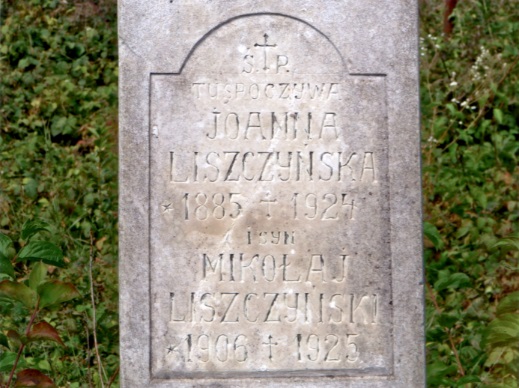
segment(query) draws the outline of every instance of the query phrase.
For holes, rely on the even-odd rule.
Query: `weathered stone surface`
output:
[[[120,230],[121,344],[122,386],[299,386],[406,387],[423,385],[423,323],[417,75],[416,3],[412,2],[295,1],[285,5],[274,2],[177,1],[161,3],[120,0],[121,104]]]

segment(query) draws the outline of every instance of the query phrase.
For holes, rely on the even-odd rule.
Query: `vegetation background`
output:
[[[5,386],[12,373],[14,386],[105,387],[118,386],[117,242],[117,61],[116,0],[2,0],[0,14],[0,211],[0,313],[0,386]],[[427,320],[427,370],[429,387],[517,387],[519,378],[519,6],[518,0],[421,0],[421,68],[422,133]],[[73,299],[44,307],[28,303],[21,291],[41,294],[43,278],[74,285],[78,292]],[[48,330],[35,342],[36,320]],[[28,251],[45,243],[57,250]],[[444,12],[449,3],[453,12]]]

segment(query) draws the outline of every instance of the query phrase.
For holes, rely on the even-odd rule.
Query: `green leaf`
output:
[[[452,115],[456,116],[458,112],[458,110],[453,104],[449,103],[445,105],[447,106],[446,107]]]
[[[519,362],[519,352],[511,347],[507,347],[504,353],[503,354],[503,359],[506,364],[511,364],[514,360],[517,357]]]
[[[6,274],[10,276],[10,277],[14,279],[15,275],[14,270],[14,268],[10,260],[2,253],[0,253],[0,273]]]
[[[7,250],[12,243],[12,241],[9,237],[4,234],[0,234],[0,253],[4,254],[7,258],[8,255]]]
[[[22,182],[23,182],[25,194],[30,198],[32,199],[36,199],[37,195],[38,185],[38,181],[34,179],[29,177],[25,177]]]
[[[41,241],[30,241],[20,252],[18,258],[23,261],[42,261],[48,264],[60,267],[64,266],[63,254],[61,250],[55,245],[49,242]]]
[[[486,332],[486,339],[485,343],[492,346],[498,345],[505,346],[513,344],[519,344],[519,314],[504,314],[491,322],[488,326]]]
[[[29,287],[34,290],[36,291],[38,286],[45,280],[47,273],[47,266],[41,262],[36,262],[38,263],[35,263],[29,276]]]
[[[486,196],[483,190],[479,188],[475,187],[470,190],[473,197],[483,209],[486,209],[488,201]]]
[[[72,283],[66,283],[55,280],[43,284],[38,287],[38,293],[40,296],[40,308],[42,308],[56,304],[62,303],[77,297],[81,295],[80,294]]]
[[[48,360],[46,359],[41,359],[37,364],[38,369],[41,370],[48,371],[52,371],[52,368]]]
[[[24,304],[27,308],[32,309],[36,306],[37,296],[35,292],[24,284],[11,281],[5,280],[0,283],[0,298],[4,297],[8,299],[18,301]]]
[[[450,282],[449,288],[464,288],[470,286],[471,284],[470,278],[464,273],[455,273],[450,276],[450,278],[451,284]]]
[[[456,381],[458,387],[469,383],[480,383],[481,381],[479,377],[477,376],[471,375],[467,375],[469,376],[465,376]]]
[[[443,241],[439,232],[437,228],[433,225],[427,222],[424,222],[423,228],[424,234],[433,244],[436,249],[443,249],[444,245]]]
[[[9,340],[11,340],[14,346],[14,348],[18,348],[25,342],[23,338],[21,337],[19,333],[13,330],[9,330],[7,333],[7,336]]]
[[[24,388],[28,387],[35,388],[54,388],[55,386],[53,382],[50,378],[39,371],[34,369],[26,369],[18,372],[16,379],[15,388]]]
[[[32,327],[27,337],[29,342],[42,341],[46,340],[49,341],[53,341],[58,343],[63,346],[65,346],[59,335],[56,329],[48,323],[44,321],[42,321]]]
[[[502,361],[503,354],[507,351],[507,347],[496,347],[492,349],[485,362],[485,366],[489,367],[499,363]]]
[[[494,117],[499,124],[502,124],[503,122],[503,112],[499,109],[495,108],[494,110],[493,108],[493,113]]]
[[[441,291],[445,289],[457,289],[466,287],[470,286],[471,282],[469,277],[463,273],[454,273],[447,276],[440,277],[440,278],[434,285],[434,289],[437,291]]]
[[[16,353],[12,352],[3,352],[5,353],[0,353],[0,373],[5,372],[9,372],[12,368],[14,364],[16,357]]]
[[[515,237],[511,237],[509,238],[505,238],[500,240],[493,245],[492,248],[501,248],[507,251],[519,251],[519,238]]]
[[[22,239],[26,241],[30,239],[33,236],[40,231],[50,231],[49,226],[49,224],[44,221],[37,219],[35,220],[29,221],[24,224],[22,228],[21,237]]]
[[[498,316],[509,313],[519,313],[519,290],[508,295],[500,301],[496,312]]]
[[[19,61],[18,66],[19,69],[24,69],[29,66],[30,62],[29,63],[29,58],[24,58]]]
[[[460,239],[467,235],[471,230],[473,227],[473,225],[465,225],[467,226],[463,226],[457,230],[456,234],[456,238]]]
[[[456,366],[452,365],[449,366],[439,361],[433,363],[428,365],[426,370],[427,374],[427,381],[431,386],[435,386],[443,384],[447,382],[446,376],[450,374],[455,374],[457,370]]]
[[[456,323],[457,322],[461,320],[461,318],[458,314],[454,313],[441,313],[437,318],[437,320],[438,324],[445,328],[449,328],[453,327]]]

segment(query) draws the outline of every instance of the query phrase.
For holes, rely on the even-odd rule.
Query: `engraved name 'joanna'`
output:
[[[239,112],[222,112],[213,110],[213,122],[207,126],[212,128],[206,134],[207,139],[225,138],[231,140],[271,140],[275,139],[284,140],[312,140],[316,139],[339,140],[341,129],[336,112],[326,111],[321,113],[311,112],[273,112],[255,111],[243,113]]]

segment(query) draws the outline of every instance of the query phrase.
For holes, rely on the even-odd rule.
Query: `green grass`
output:
[[[118,384],[117,249],[117,51],[116,0],[87,0],[80,2],[49,0],[2,1],[0,53],[0,232],[14,240],[13,253],[26,244],[20,233],[26,220],[38,218],[50,223],[51,233],[40,236],[62,248],[66,265],[63,269],[51,269],[50,277],[75,284],[82,296],[47,311],[44,319],[58,330],[66,346],[34,343],[27,348],[20,368],[36,368],[50,376],[58,386],[74,387]],[[518,387],[519,357],[519,63],[519,7],[516,1],[460,1],[454,13],[455,30],[449,40],[442,35],[442,1],[423,0],[421,6],[421,79],[427,318],[428,385],[432,387]],[[0,305],[0,332],[27,326],[27,310],[1,300]],[[6,381],[12,362],[12,340],[0,340],[0,381]],[[17,278],[28,279],[32,266],[26,262],[14,264]]]

